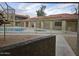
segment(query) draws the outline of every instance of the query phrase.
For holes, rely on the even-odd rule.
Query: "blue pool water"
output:
[[[18,27],[10,27],[12,28],[6,27],[5,30],[7,32],[13,32],[11,31],[15,32],[19,32],[24,31],[24,28]],[[4,30],[3,26],[1,29],[0,27],[0,32],[3,32]]]

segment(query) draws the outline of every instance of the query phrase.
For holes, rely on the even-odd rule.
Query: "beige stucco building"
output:
[[[52,30],[56,30],[69,31],[77,31],[77,23],[78,15],[76,14],[55,14],[57,15],[43,16],[35,17],[31,18],[28,16],[19,15],[15,15],[15,19],[12,23],[11,21],[9,24],[6,25],[12,26],[16,26],[23,27],[36,28],[34,29],[39,28]]]

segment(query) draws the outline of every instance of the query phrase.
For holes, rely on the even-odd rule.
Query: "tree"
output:
[[[36,11],[38,17],[39,16],[45,16],[46,15],[44,11],[46,7],[47,6],[42,5],[38,11]]]
[[[3,18],[4,18],[2,13],[0,13],[0,25],[2,25],[4,23]]]
[[[73,8],[75,9],[75,14],[78,14],[78,9],[77,8]]]

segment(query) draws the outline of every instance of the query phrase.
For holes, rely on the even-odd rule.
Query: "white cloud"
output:
[[[56,6],[51,8],[51,7],[45,10],[48,11],[49,11],[57,9],[62,9],[72,5],[75,5],[73,4],[60,4],[56,5]]]
[[[32,17],[36,16],[36,11],[40,8],[41,4],[42,3],[34,3],[36,4],[32,3],[27,3],[29,4],[25,3],[22,3],[24,4],[20,4],[18,7],[18,10],[21,10],[20,13],[16,11],[18,13],[16,14],[21,14],[26,15],[26,14],[31,16]]]
[[[36,16],[36,10],[38,10],[42,4],[47,6],[49,4],[37,3],[21,3],[18,7],[17,6],[18,10],[23,10],[19,12],[17,12],[18,14],[29,15],[32,17]],[[58,4],[52,7],[51,5],[51,7],[47,7],[45,10],[45,12],[48,16],[49,15],[61,13],[73,13],[71,11],[63,9],[73,5],[74,7],[78,7],[78,5],[74,3],[69,4],[71,3],[67,4],[69,3],[66,4]]]
[[[27,10],[36,9],[36,7],[38,7],[42,4],[40,3],[23,3],[19,5],[18,8],[18,9],[23,10]]]
[[[17,8],[20,10],[25,10],[26,8],[27,7],[31,5],[28,3],[20,3]]]
[[[74,7],[78,7],[78,4],[58,4],[58,5],[56,5],[55,7],[52,7],[52,8],[50,7],[50,8],[48,8],[45,10],[45,12],[47,15],[52,15],[52,14],[59,14],[59,13],[73,13],[71,11],[68,10],[65,10],[64,8],[70,7],[69,6],[74,6]],[[64,9],[64,10],[63,9]]]

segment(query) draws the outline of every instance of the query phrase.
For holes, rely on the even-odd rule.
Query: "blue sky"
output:
[[[16,10],[16,14],[27,15],[29,15],[31,17],[35,17],[36,16],[36,12],[39,8],[40,10],[41,5],[45,5],[46,7],[45,12],[47,16],[49,15],[58,14],[67,13],[71,14],[75,12],[74,7],[77,8],[78,6],[78,4],[76,3],[17,3],[13,2],[15,3],[11,2],[13,3],[9,2],[8,5],[9,5],[15,9]]]

